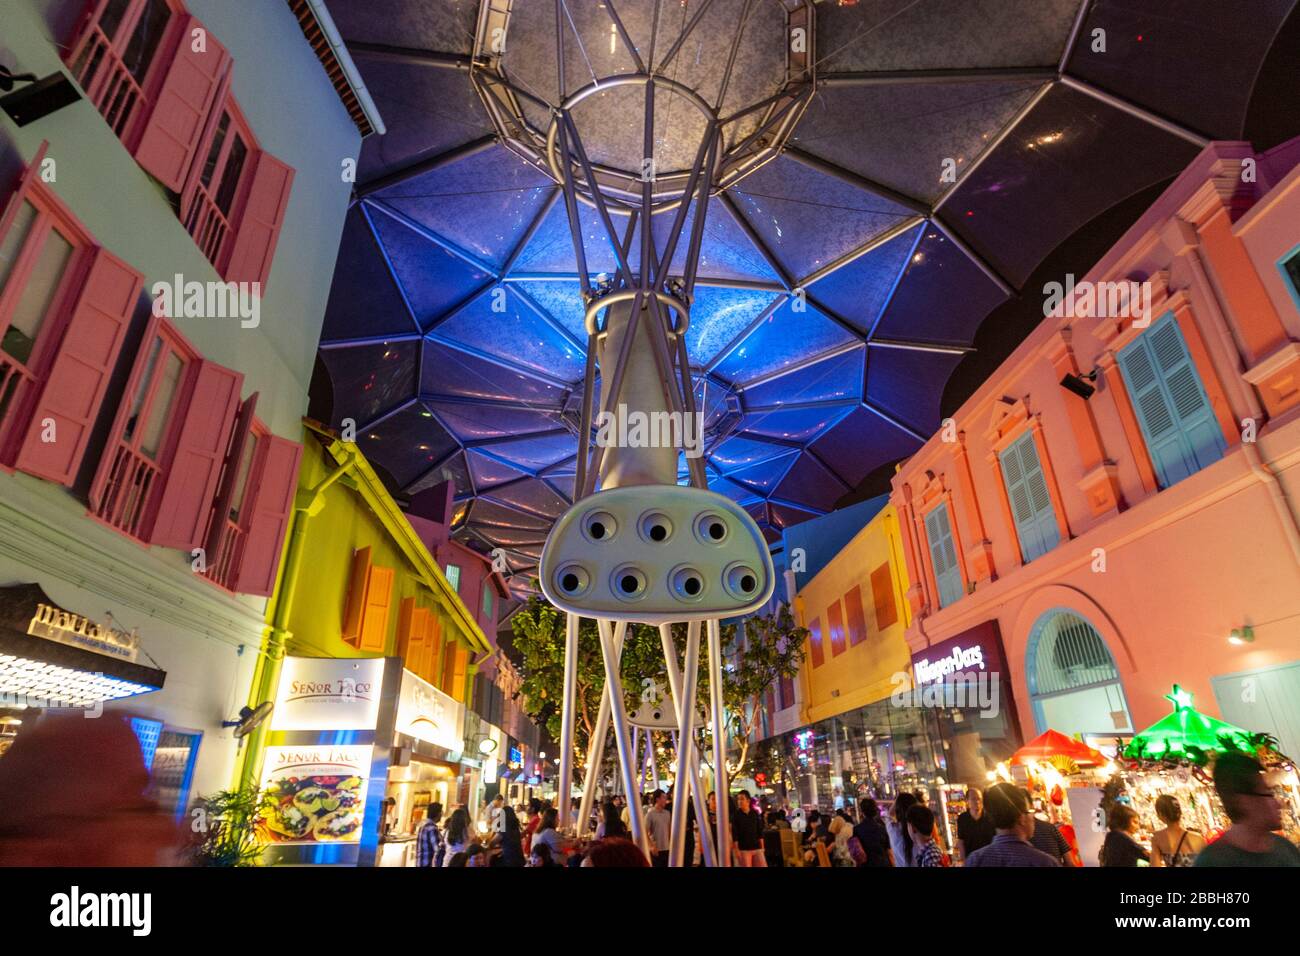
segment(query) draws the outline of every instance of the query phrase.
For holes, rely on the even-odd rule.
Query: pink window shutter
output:
[[[137,163],[172,191],[181,191],[205,133],[209,117],[232,61],[229,54],[210,32],[205,30],[205,50],[195,52],[193,31],[204,27],[194,16],[185,16],[179,32],[179,43],[134,152]]]
[[[283,542],[291,516],[296,490],[302,446],[274,435],[259,444],[266,447],[260,473],[255,473],[256,485],[248,490],[253,500],[248,509],[249,517],[247,537],[234,588],[237,592],[268,596],[274,591]]]
[[[73,484],[143,287],[143,275],[105,250],[98,247],[71,311],[71,316],[60,346],[36,402],[16,464],[21,471],[65,485]],[[54,441],[45,441],[46,422],[52,423]]]
[[[0,214],[0,238],[4,237],[30,191],[40,172],[41,165],[48,149],[48,141],[42,141],[31,161],[22,171]]]
[[[103,502],[104,494],[111,477],[115,452],[125,432],[133,398],[139,390],[141,380],[147,372],[151,344],[157,336],[162,318],[151,317],[140,346],[111,429],[105,443],[104,450],[88,495],[91,512],[98,512]]]
[[[214,504],[205,544],[206,551],[211,560],[221,553],[221,543],[226,531],[230,506],[235,490],[235,484],[241,469],[247,437],[253,426],[259,392],[255,393],[241,404],[230,439],[224,464],[222,480]]]
[[[207,360],[198,363],[194,386],[186,405],[175,451],[167,468],[164,488],[149,540],[157,545],[188,550],[201,545],[235,419],[243,375]]]
[[[228,282],[259,282],[265,292],[278,239],[283,223],[295,173],[292,168],[265,151],[259,151],[251,185],[239,222],[229,258],[221,272]]]

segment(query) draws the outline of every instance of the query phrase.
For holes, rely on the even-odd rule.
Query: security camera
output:
[[[1097,373],[1095,370],[1086,375],[1080,376],[1072,373],[1066,374],[1060,382],[1060,386],[1086,400],[1095,393],[1096,389],[1092,382],[1096,381]]]

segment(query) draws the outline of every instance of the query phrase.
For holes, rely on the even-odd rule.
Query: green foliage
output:
[[[743,766],[749,735],[758,720],[757,698],[780,679],[797,675],[808,630],[797,626],[784,605],[776,615],[748,617],[744,623],[745,639],[741,647],[740,630],[733,622],[722,625],[720,632],[725,668],[723,695],[731,735],[739,739],[741,753],[739,766]],[[566,615],[541,598],[533,598],[511,618],[515,649],[522,657],[524,710],[556,739],[560,737]],[[669,682],[658,627],[631,623],[627,629],[620,668],[628,709],[635,709],[648,680],[666,696]],[[582,619],[578,640],[576,748],[583,760],[596,718],[605,682],[604,664],[595,620]],[[705,652],[707,641],[702,628],[697,707],[708,712],[709,686]],[[687,625],[675,624],[672,631],[678,651],[678,669],[683,672]]]
[[[249,787],[235,791],[220,791],[205,798],[191,811],[192,828],[197,839],[190,850],[195,865],[221,867],[243,867],[260,865],[263,848],[259,843],[257,835],[260,822],[262,799],[256,787]]]

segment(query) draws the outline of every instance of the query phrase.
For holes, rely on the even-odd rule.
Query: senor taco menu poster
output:
[[[354,843],[359,841],[365,809],[366,789],[372,754],[372,746],[273,746],[267,748],[264,766],[261,831],[265,842],[279,844]]]

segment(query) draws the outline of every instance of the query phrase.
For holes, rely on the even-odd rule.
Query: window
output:
[[[390,614],[395,573],[393,569],[372,564],[372,548],[366,547],[356,551],[354,555],[349,594],[342,625],[341,639],[363,651],[382,653],[386,650],[388,621]]]
[[[883,630],[898,621],[898,614],[894,594],[894,588],[890,565],[886,562],[877,567],[870,576],[875,617],[878,629]]]
[[[482,618],[484,622],[490,626],[495,625],[495,620],[493,615],[494,603],[493,587],[491,578],[487,578],[484,582],[482,594]]]
[[[235,100],[226,93],[219,104],[218,118],[200,145],[201,161],[196,163],[181,193],[179,212],[183,223],[209,260],[227,281],[267,283],[295,171],[259,147]]]
[[[1059,543],[1059,527],[1040,461],[1033,430],[1027,432],[999,453],[999,460],[1023,560],[1026,564],[1046,553]]]
[[[167,0],[93,0],[71,47],[69,67],[90,99],[119,137],[126,141],[138,130],[151,105],[151,97],[164,70],[166,58],[158,55],[173,19],[174,10]],[[172,40],[179,39],[179,33],[172,33]]]
[[[1053,729],[1068,734],[1098,734],[1131,733],[1133,729],[1117,668],[1102,636],[1087,619],[1066,608],[1056,608],[1043,614],[1034,624],[1027,644],[1026,671],[1038,731]]]
[[[927,514],[924,520],[938,594],[938,607],[943,608],[960,599],[964,594],[962,578],[947,504],[941,503]]]
[[[449,563],[446,567],[446,571],[445,575],[448,582],[454,591],[459,592],[460,576],[460,567]]]
[[[154,318],[147,332],[90,491],[91,514],[128,536],[160,546],[190,550],[204,545],[238,407],[243,375],[200,357],[166,319]]]
[[[1278,267],[1282,274],[1285,283],[1298,309],[1300,309],[1300,245],[1293,249],[1278,263]]]
[[[143,284],[142,276],[101,248],[37,176],[45,153],[43,145],[23,174],[0,215],[0,461],[34,475],[70,486],[74,481]]]
[[[1169,313],[1119,353],[1118,361],[1161,488],[1166,488],[1220,459],[1226,450],[1225,439],[1173,313]]]

